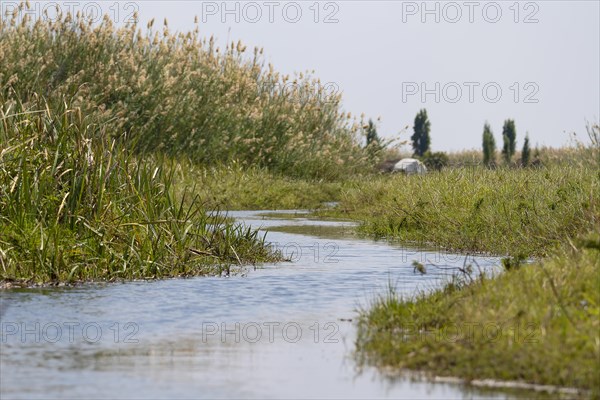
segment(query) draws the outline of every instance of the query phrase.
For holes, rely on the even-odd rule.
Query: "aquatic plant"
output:
[[[176,196],[174,185],[174,170],[165,166],[159,156],[143,159],[134,157],[120,139],[112,138],[110,127],[85,114],[78,108],[68,107],[65,99],[62,107],[52,108],[38,95],[36,101],[24,104],[14,94],[10,99],[0,96],[0,280],[36,283],[101,280],[142,279],[219,273],[233,265],[279,259],[277,254],[271,252],[257,232],[232,223],[223,217],[209,215],[196,196],[185,191]]]

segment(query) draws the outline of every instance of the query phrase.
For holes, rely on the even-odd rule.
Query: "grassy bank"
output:
[[[264,209],[315,209],[322,207],[323,203],[337,200],[342,187],[347,184],[343,181],[323,181],[290,177],[258,167],[246,168],[234,163],[233,164],[210,167],[197,165],[186,161],[173,162],[176,173],[176,180],[180,183],[180,187],[190,187],[199,197],[205,203],[213,208],[223,210]]]
[[[493,279],[482,278],[473,283],[465,284],[458,281],[442,290],[412,299],[402,299],[392,292],[388,297],[380,298],[361,315],[357,348],[362,361],[377,365],[426,371],[441,376],[456,376],[468,379],[488,379],[517,381],[579,388],[591,391],[593,397],[600,397],[600,291],[600,237],[596,232],[562,247],[543,261],[505,273]]]
[[[600,208],[600,181],[597,168],[590,165],[568,166],[551,166],[539,169],[501,169],[489,170],[482,167],[448,169],[422,176],[394,175],[359,181],[345,185],[340,195],[340,205],[337,210],[323,213],[329,215],[357,219],[363,223],[360,229],[365,234],[396,239],[406,243],[430,244],[457,251],[490,253],[518,257],[542,256],[551,248],[593,227],[593,215],[597,215]]]
[[[367,168],[369,154],[361,147],[360,122],[341,110],[341,97],[308,74],[283,76],[264,63],[262,48],[248,52],[240,41],[219,49],[212,38],[201,38],[198,31],[171,33],[166,20],[158,30],[152,20],[143,31],[136,23],[118,28],[106,17],[96,25],[79,15],[59,14],[57,18],[32,20],[22,11],[30,5],[22,3],[13,15],[0,16],[0,264],[3,281],[50,282],[152,278],[216,273],[232,264],[244,264],[277,259],[277,254],[270,253],[257,233],[208,214],[208,210],[251,208],[307,208],[332,199],[338,186],[329,182]]]
[[[424,242],[469,252],[478,251],[513,256],[505,265],[505,272],[495,278],[459,276],[443,289],[411,298],[401,298],[392,290],[360,314],[357,355],[361,361],[379,366],[419,370],[438,375],[474,379],[506,380],[577,388],[594,398],[600,398],[600,252],[600,132],[597,126],[590,131],[592,145],[572,152],[578,155],[569,162],[554,163],[540,169],[452,169],[421,177],[397,176],[387,182],[375,181],[358,185],[344,193],[337,214],[352,215],[363,220],[363,232],[420,243]],[[533,264],[521,265],[514,260],[533,256],[538,259]]]
[[[3,106],[0,110],[0,274],[1,280],[37,283],[101,280],[141,279],[218,273],[233,264],[253,263],[277,259],[264,245],[263,239],[256,232],[209,215],[197,196],[189,192],[176,194],[175,171],[167,167],[158,156],[142,160],[132,155],[119,140],[109,138],[104,125],[82,114],[80,109],[51,109],[42,100],[26,108],[21,103],[0,97]]]

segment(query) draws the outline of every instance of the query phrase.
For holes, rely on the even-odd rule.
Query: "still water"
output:
[[[465,263],[465,256],[427,250],[415,250],[353,236],[351,222],[314,220],[301,212],[243,212],[228,213],[239,221],[260,229],[268,229],[267,239],[292,261],[246,269],[229,277],[209,277],[115,284],[98,284],[67,288],[9,290],[0,292],[2,333],[0,361],[0,394],[1,398],[301,398],[510,398],[507,393],[488,391],[483,392],[461,385],[385,376],[373,368],[358,368],[353,358],[357,311],[392,284],[403,295],[410,296],[439,287]],[[493,258],[475,259],[481,270],[491,270],[499,261]],[[417,273],[412,265],[413,259],[426,264],[427,274]]]

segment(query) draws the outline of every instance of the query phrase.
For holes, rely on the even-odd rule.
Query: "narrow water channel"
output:
[[[116,284],[100,284],[66,288],[9,290],[1,292],[2,332],[0,367],[0,398],[310,398],[511,398],[507,393],[475,390],[461,385],[433,383],[403,377],[389,378],[371,368],[358,369],[353,357],[357,310],[386,289],[391,282],[405,296],[439,287],[466,262],[464,256],[426,250],[414,250],[352,236],[352,223],[314,220],[301,213],[247,212],[229,213],[238,220],[257,228],[270,229],[266,239],[285,253],[292,261],[252,268],[230,277],[210,277]],[[481,258],[476,260],[483,270],[498,264],[498,259]],[[428,270],[425,275],[415,272],[413,260],[423,262]]]

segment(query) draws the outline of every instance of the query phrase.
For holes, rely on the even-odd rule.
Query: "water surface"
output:
[[[386,289],[391,282],[402,295],[410,296],[439,287],[465,263],[465,256],[427,250],[417,250],[354,237],[351,222],[315,220],[300,212],[244,212],[229,213],[240,221],[261,229],[273,228],[266,238],[292,261],[248,268],[242,273],[228,277],[209,277],[115,284],[98,284],[67,288],[13,290],[2,292],[2,336],[0,366],[0,394],[1,398],[225,398],[433,398],[510,397],[502,392],[482,392],[460,385],[434,383],[402,377],[390,378],[371,368],[358,369],[353,357],[357,310]],[[475,259],[480,268],[488,269],[499,263],[495,258]],[[427,274],[419,274],[412,265],[413,259],[426,264]]]

